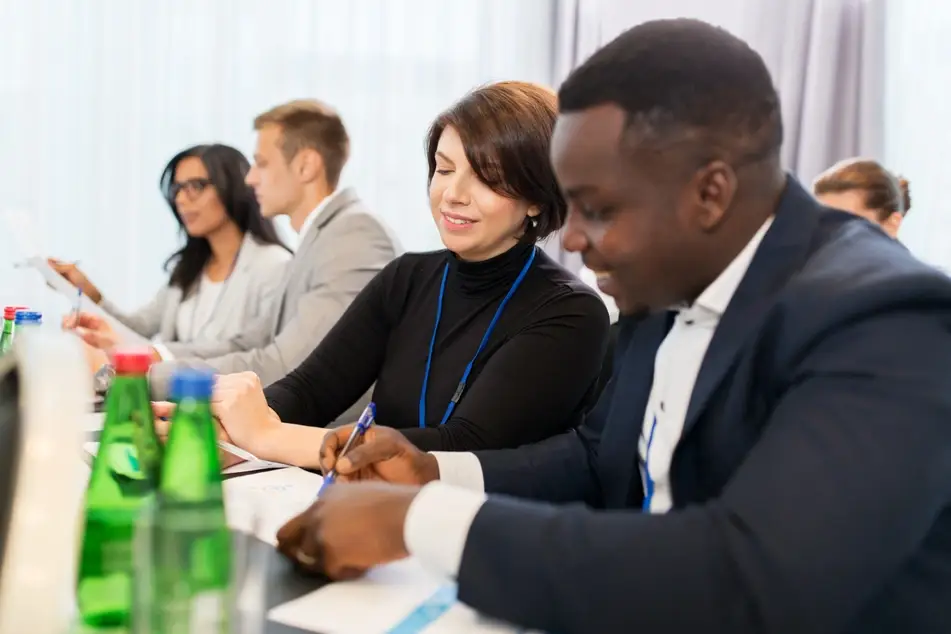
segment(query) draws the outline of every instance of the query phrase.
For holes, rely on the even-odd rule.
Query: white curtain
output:
[[[250,156],[253,146],[252,117],[289,98],[316,97],[338,108],[352,137],[352,158],[342,177],[343,185],[354,185],[369,205],[393,226],[407,249],[433,249],[440,245],[428,211],[423,138],[432,117],[475,86],[499,79],[550,80],[554,0],[137,0],[96,0],[6,0],[0,3],[0,55],[6,61],[0,96],[0,214],[17,209],[30,226],[11,236],[0,222],[0,303],[39,303],[33,284],[8,264],[31,250],[77,260],[103,292],[130,309],[146,301],[167,278],[160,265],[179,245],[175,222],[156,189],[159,173],[173,153],[193,144],[215,141],[233,144]]]
[[[887,26],[888,56],[885,66],[887,83],[885,113],[886,125],[885,148],[886,166],[909,179],[913,208],[902,226],[899,237],[918,257],[951,272],[951,212],[948,167],[951,163],[951,147],[948,129],[951,124],[951,84],[948,80],[951,52],[951,3],[928,0],[889,1]]]
[[[601,46],[634,25],[656,19],[683,17],[697,18],[722,27],[741,38],[762,55],[772,75],[782,101],[786,138],[782,153],[784,165],[806,183],[836,161],[857,154],[881,159],[884,121],[883,108],[883,80],[885,0],[670,0],[666,2],[636,2],[628,0],[562,0],[558,12],[555,78],[559,80]],[[563,253],[553,241],[547,246],[567,267],[580,267],[578,256]]]

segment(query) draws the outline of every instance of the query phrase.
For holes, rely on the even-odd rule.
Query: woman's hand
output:
[[[170,402],[162,401],[152,403],[153,413],[155,417],[154,424],[156,433],[162,443],[166,443],[170,427],[170,421],[174,414],[175,404]],[[216,436],[218,440],[234,444],[234,443],[222,426],[216,419]]]
[[[81,311],[78,315],[70,313],[63,318],[62,325],[63,329],[75,331],[85,343],[110,355],[120,343],[119,338],[108,322],[99,316]]]
[[[268,406],[260,380],[254,372],[243,372],[234,374],[222,375],[217,378],[212,399],[212,409],[233,444],[257,456],[267,459],[268,447],[273,446],[270,441],[274,434],[280,430],[283,424],[275,412]]]
[[[53,258],[48,258],[46,262],[58,273],[77,288],[82,290],[83,294],[97,304],[101,302],[102,298],[100,291],[98,289],[75,264],[58,260]]]

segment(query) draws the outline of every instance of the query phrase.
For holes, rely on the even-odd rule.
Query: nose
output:
[[[452,206],[466,206],[469,202],[469,186],[465,178],[457,174],[453,174],[444,188],[442,197],[445,202]]]
[[[246,175],[245,180],[245,184],[253,188],[258,182],[258,173],[256,165],[252,165]]]
[[[583,221],[579,220],[577,213],[569,210],[563,230],[562,235],[562,244],[564,249],[569,252],[573,252],[582,253],[588,249],[589,245],[589,241],[583,227]]]
[[[174,202],[177,208],[181,209],[182,203],[189,201],[185,191],[185,188],[183,187],[176,192],[173,202]]]

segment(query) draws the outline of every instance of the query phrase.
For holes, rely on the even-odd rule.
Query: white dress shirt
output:
[[[680,309],[671,329],[656,353],[654,379],[645,410],[638,450],[642,479],[646,465],[654,485],[649,511],[653,513],[666,513],[672,506],[669,477],[672,456],[681,436],[688,406],[701,365],[720,318],[725,311],[772,222],[771,217],[761,227],[740,253],[703,292],[691,306]],[[481,464],[475,454],[433,452],[439,466],[441,480],[425,485],[410,506],[404,525],[404,539],[408,552],[434,572],[453,578],[457,576],[469,529],[486,498]]]
[[[297,232],[299,241],[302,240],[321,213],[337,195],[340,190],[336,190],[322,200],[307,216],[301,226],[300,230]]]

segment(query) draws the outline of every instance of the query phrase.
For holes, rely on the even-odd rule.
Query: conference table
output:
[[[484,618],[455,600],[455,585],[428,572],[412,558],[370,570],[363,579],[345,582],[332,582],[302,574],[274,548],[276,532],[284,522],[308,507],[313,500],[321,482],[319,475],[294,467],[244,471],[237,467],[223,471],[226,514],[235,536],[236,560],[242,559],[245,570],[237,584],[239,617],[248,620],[237,631],[258,634],[336,634],[340,633],[441,634],[506,634],[520,630]],[[84,459],[91,466],[102,424],[102,414],[87,414],[83,421]]]

